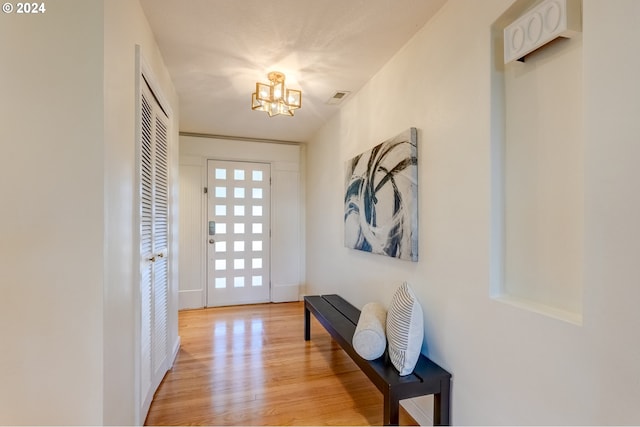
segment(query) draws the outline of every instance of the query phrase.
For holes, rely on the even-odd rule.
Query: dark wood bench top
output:
[[[430,394],[434,394],[434,425],[450,425],[450,384],[451,374],[425,356],[421,354],[412,375],[401,376],[391,362],[387,350],[380,358],[370,361],[359,356],[352,345],[352,340],[360,314],[359,310],[338,295],[327,295],[305,296],[305,340],[310,340],[310,313],[312,313],[334,339],[384,395],[384,425],[397,425],[399,417],[399,400]]]

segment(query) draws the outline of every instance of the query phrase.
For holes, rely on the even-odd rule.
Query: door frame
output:
[[[272,184],[271,189],[271,302],[299,301],[303,288],[305,265],[305,234],[304,201],[305,197],[304,178],[306,149],[303,143],[295,143],[180,132],[180,158],[181,190],[188,193],[188,201],[181,196],[180,235],[181,261],[186,262],[182,257],[189,251],[200,261],[180,265],[179,309],[195,309],[204,307],[206,294],[206,238],[206,196],[203,188],[207,186],[207,160],[216,160],[269,163],[271,167]],[[183,182],[183,169],[185,173]]]

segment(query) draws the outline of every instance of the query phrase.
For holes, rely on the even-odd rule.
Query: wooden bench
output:
[[[383,419],[384,425],[398,425],[399,419],[399,401],[403,399],[432,394],[434,395],[434,425],[450,425],[450,384],[451,374],[426,357],[421,354],[413,373],[406,376],[401,376],[389,359],[387,350],[379,359],[369,361],[359,356],[352,345],[352,340],[360,314],[359,310],[338,295],[330,295],[304,296],[305,306],[305,340],[310,341],[310,313],[312,313],[336,341],[383,394],[384,398],[384,408]]]

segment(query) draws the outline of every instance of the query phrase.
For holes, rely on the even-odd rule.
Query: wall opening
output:
[[[541,3],[533,0],[519,0],[492,25],[493,50],[492,73],[492,199],[491,297],[497,300],[577,324],[582,322],[583,247],[584,229],[584,157],[582,67],[582,34],[569,39],[559,39],[528,55],[524,62],[515,61],[505,65],[503,53],[503,29],[524,12]]]

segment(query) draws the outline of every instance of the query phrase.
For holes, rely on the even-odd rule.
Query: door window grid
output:
[[[257,201],[263,200],[263,188],[249,186],[249,188],[233,186],[233,199],[244,199],[247,189],[251,195],[251,198]],[[258,183],[263,183],[264,176],[261,170],[250,171],[251,181]],[[227,186],[220,185],[215,187],[215,194],[218,199],[227,198]],[[232,208],[234,217],[245,217],[245,206],[233,204]],[[252,217],[263,217],[263,206],[253,204],[250,207]],[[263,249],[263,240],[250,240],[252,251],[260,253]],[[221,204],[215,207],[216,216],[226,216],[230,206]],[[251,286],[263,286],[263,277],[259,275],[253,275],[249,277]],[[233,177],[235,181],[245,181],[245,170],[233,169]],[[241,222],[233,222],[234,234],[245,234],[245,224]],[[262,269],[262,258],[250,258],[251,269],[258,270]],[[233,287],[245,287],[245,276],[233,276]],[[223,168],[217,168],[215,174],[217,180],[226,180],[228,170]],[[262,234],[263,230],[262,223],[251,223],[251,234]],[[245,266],[245,259],[233,259],[234,270],[242,270]],[[226,234],[226,223],[216,221],[216,234]],[[234,241],[234,252],[244,252],[244,241]],[[216,252],[223,253],[227,252],[226,243],[218,240]],[[215,280],[216,288],[226,288],[226,281],[223,277]],[[221,271],[226,269],[226,263],[220,263],[216,262],[216,268]]]

